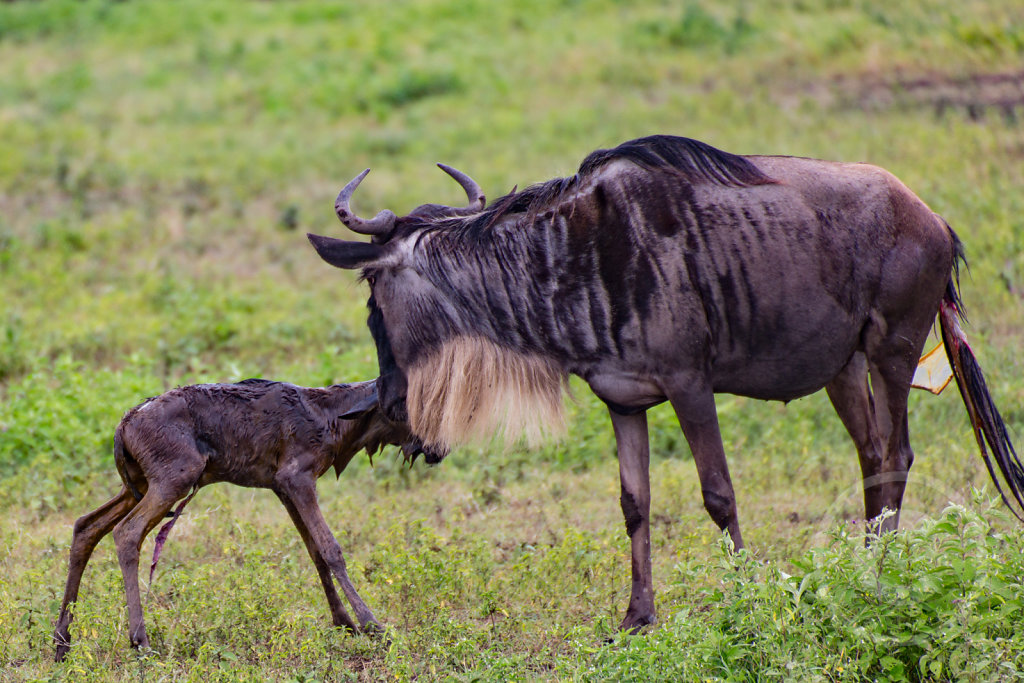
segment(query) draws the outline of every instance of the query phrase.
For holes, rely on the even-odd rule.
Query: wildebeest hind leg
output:
[[[893,510],[895,514],[883,521],[879,528],[879,532],[889,531],[897,528],[909,471],[914,459],[909,440],[907,405],[910,385],[919,355],[921,343],[909,350],[902,337],[898,345],[886,347],[886,353],[879,356],[868,355],[877,427],[881,441],[884,446],[880,472],[876,477],[877,485],[881,492],[881,506]]]
[[[628,416],[609,411],[615,434],[620,475],[621,494],[620,501],[631,546],[632,583],[630,600],[627,612],[620,626],[620,630],[636,632],[644,626],[655,622],[652,578],[649,517],[650,510],[649,446],[646,413],[642,412]]]
[[[884,448],[876,426],[874,401],[869,384],[867,360],[863,352],[855,352],[839,375],[826,386],[827,393],[836,411],[854,442],[859,457],[864,487],[864,502],[866,519],[873,519],[881,513],[886,502],[884,480],[881,474]]]
[[[854,440],[860,456],[865,496],[865,515],[868,520],[876,519],[886,508],[894,512],[877,526],[878,533],[897,529],[909,471],[914,457],[909,441],[907,414],[907,404],[911,381],[930,321],[926,318],[908,314],[904,319],[891,322],[885,335],[880,333],[882,325],[870,324],[865,333],[866,348],[863,354],[856,352],[845,368],[827,387],[832,402]]]

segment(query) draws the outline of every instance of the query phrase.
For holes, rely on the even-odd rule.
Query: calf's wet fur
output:
[[[149,648],[140,599],[138,569],[141,545],[146,536],[180,499],[174,519],[199,488],[217,482],[272,490],[282,502],[303,539],[324,588],[334,624],[354,631],[379,631],[380,624],[352,586],[340,546],[327,525],[317,502],[316,480],[333,467],[339,475],[360,449],[372,456],[387,444],[398,445],[409,463],[422,452],[428,462],[437,463],[445,454],[425,450],[406,424],[389,420],[379,408],[376,381],[311,388],[254,378],[233,384],[207,384],[178,387],[128,410],[114,433],[114,460],[124,486],[112,499],[75,521],[66,588],[54,635],[57,662],[63,660],[71,646],[69,629],[84,569],[97,543],[112,531],[126,591],[130,644],[137,648]],[[332,581],[337,579],[359,623],[350,618]],[[157,552],[166,534],[173,519],[157,538]]]

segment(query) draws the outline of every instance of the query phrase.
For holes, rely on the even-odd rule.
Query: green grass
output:
[[[261,376],[314,385],[373,377],[377,363],[365,324],[365,286],[320,262],[302,233],[345,234],[330,209],[338,188],[365,166],[374,168],[355,201],[361,213],[460,201],[459,188],[432,165],[443,160],[473,175],[492,199],[513,187],[572,173],[587,152],[651,132],[687,135],[735,152],[787,154],[872,162],[892,170],[953,225],[964,242],[972,268],[962,287],[972,325],[967,329],[1004,417],[1019,441],[1024,418],[1024,193],[1024,14],[1011,0],[897,3],[839,0],[740,3],[567,0],[560,2],[73,2],[0,3],[0,657],[0,680],[565,680],[1012,680],[1020,669],[1021,529],[979,494],[987,479],[956,392],[912,396],[910,422],[916,458],[899,535],[863,548],[859,472],[852,444],[822,394],[781,406],[722,395],[718,405],[750,555],[729,556],[704,510],[687,449],[668,407],[652,409],[653,550],[660,625],[638,639],[614,634],[630,590],[628,548],[621,518],[613,438],[602,404],[576,382],[569,439],[537,451],[457,450],[441,466],[404,468],[392,452],[320,483],[321,499],[359,590],[392,631],[389,644],[330,628],[325,601],[300,540],[271,494],[223,487],[202,491],[176,527],[144,600],[155,651],[143,657],[128,650],[123,593],[112,542],[102,541],[85,576],[68,663],[52,665],[49,637],[62,591],[72,522],[117,490],[111,454],[112,431],[124,409],[177,384]]]

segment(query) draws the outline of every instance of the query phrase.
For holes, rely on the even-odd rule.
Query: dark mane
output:
[[[683,137],[664,135],[654,135],[626,142],[613,149],[594,151],[581,164],[578,175],[585,176],[615,160],[626,159],[650,170],[673,169],[694,183],[707,182],[738,187],[775,183],[744,157],[726,152],[699,141]]]
[[[533,185],[519,192],[515,190],[491,203],[486,209],[468,219],[454,219],[469,233],[491,226],[505,215],[540,211],[551,202],[579,185],[582,181],[613,161],[628,160],[645,169],[652,171],[673,171],[692,183],[709,183],[739,187],[776,183],[744,157],[722,151],[705,143],[685,137],[665,135],[654,135],[625,142],[612,149],[596,150],[584,159],[575,175],[565,178],[558,178]]]

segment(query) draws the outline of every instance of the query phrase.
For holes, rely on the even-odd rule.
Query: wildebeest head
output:
[[[481,211],[485,205],[485,196],[476,182],[462,172],[442,164],[437,165],[454,178],[466,192],[469,204],[461,208],[434,204],[423,204],[402,218],[387,209],[370,219],[364,219],[355,214],[350,207],[351,196],[370,169],[364,171],[346,185],[336,198],[335,209],[340,220],[352,231],[372,236],[371,242],[353,242],[310,234],[309,239],[321,257],[330,264],[343,269],[358,269],[370,286],[368,325],[377,348],[380,373],[378,384],[380,405],[388,417],[401,423],[409,420],[406,404],[408,382],[405,370],[417,361],[420,355],[438,347],[442,342],[457,333],[458,324],[447,317],[452,311],[437,283],[423,276],[414,256],[417,245],[448,219],[457,219]],[[418,325],[411,318],[428,316],[432,324]]]

